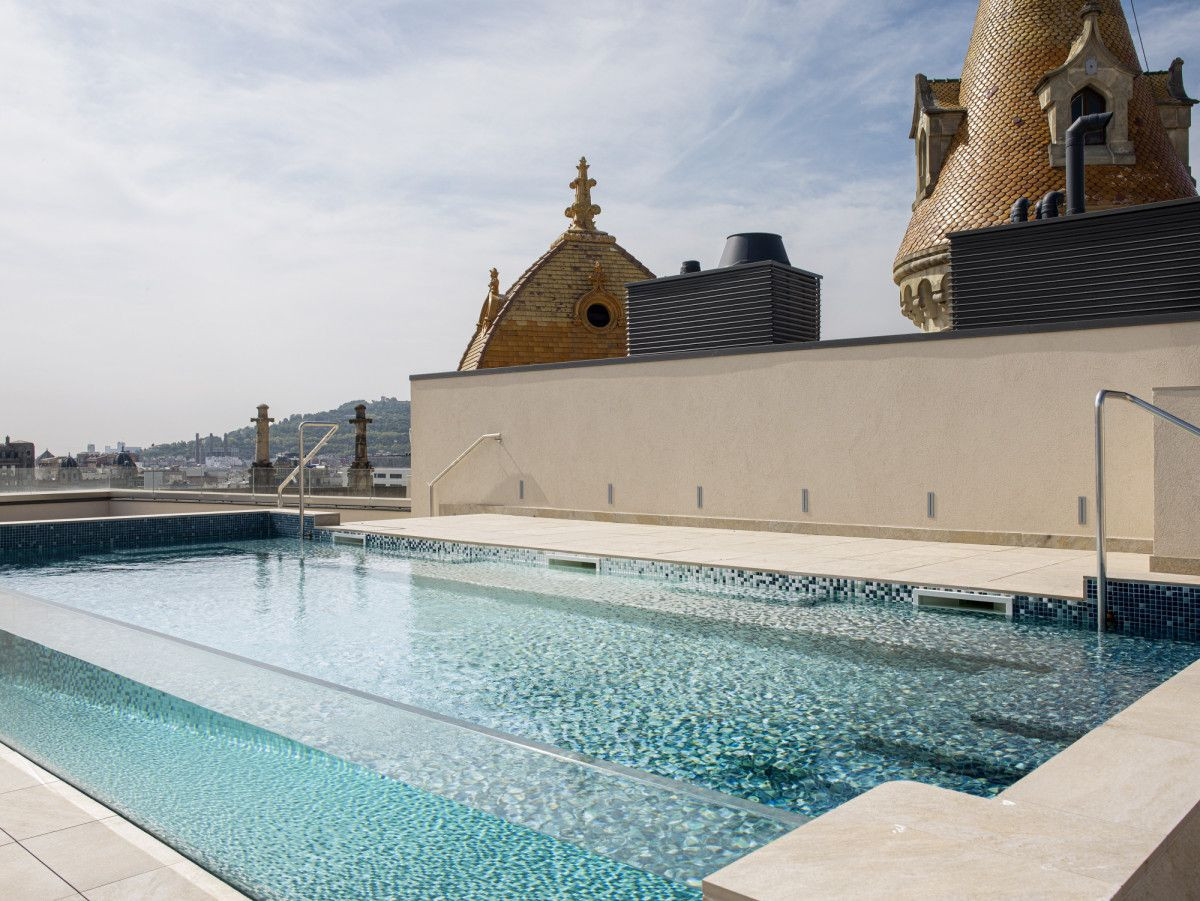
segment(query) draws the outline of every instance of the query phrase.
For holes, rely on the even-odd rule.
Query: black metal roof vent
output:
[[[718,268],[724,268],[742,264],[766,261],[770,260],[791,266],[781,235],[769,233],[739,233],[728,236],[723,253],[718,264]]]
[[[628,354],[635,355],[763,345],[820,340],[820,276],[792,266],[779,235],[759,233],[730,234],[718,267],[702,271],[696,261],[684,261],[680,274],[626,285]]]

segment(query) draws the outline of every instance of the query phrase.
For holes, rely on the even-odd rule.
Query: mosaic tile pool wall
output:
[[[518,901],[612,898],[672,901],[700,898],[694,888],[617,861],[372,771],[279,735],[211,711],[0,630],[0,735],[11,745],[153,833],[252,897],[272,901],[296,898],[492,899]]]
[[[937,586],[747,570],[625,558],[597,557],[597,573],[655,578],[697,590],[726,591],[793,605],[815,603],[832,592],[870,600],[911,604],[914,588],[945,588]],[[1107,631],[1123,635],[1200,642],[1200,586],[1109,580]],[[447,562],[494,561],[542,565],[555,555],[533,549],[480,545],[432,539],[364,533],[366,548]],[[1012,595],[1014,622],[1043,623],[1093,632],[1096,628],[1096,579],[1087,578],[1085,600],[1029,595]],[[310,535],[316,541],[334,541],[335,532],[315,528]]]
[[[0,524],[0,562],[26,562],[98,552],[222,541],[298,537],[298,515],[289,511],[258,510],[246,511],[8,523]],[[794,604],[813,603],[820,595],[837,592],[867,599],[910,603],[913,588],[942,587],[670,563],[650,560],[598,557],[598,572],[659,579],[700,590],[729,591]],[[1200,586],[1120,580],[1110,582],[1107,630],[1119,634],[1200,642]],[[488,560],[544,565],[548,554],[540,551],[366,533],[367,548],[453,562]],[[1013,594],[1015,622],[1045,622],[1069,628],[1096,630],[1096,580],[1087,578],[1085,600]],[[304,516],[304,537],[320,541],[333,541],[335,533],[316,527],[314,516]]]
[[[298,515],[290,512],[263,510],[201,513],[6,523],[0,524],[0,562],[25,562],[107,551],[236,540],[258,540],[279,537],[298,537]],[[306,537],[312,537],[315,518],[306,514],[304,526]]]

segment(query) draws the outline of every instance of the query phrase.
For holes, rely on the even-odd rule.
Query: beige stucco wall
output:
[[[0,522],[22,522],[54,519],[100,517],[109,515],[109,502],[107,498],[84,500],[60,500],[44,502],[30,502],[24,503],[12,501],[0,502]]]
[[[1086,536],[1093,527],[1077,523],[1077,497],[1093,495],[1092,398],[1100,387],[1122,388],[1149,397],[1154,387],[1200,384],[1200,322],[1021,334],[811,347],[774,352],[421,378],[412,381],[414,515],[427,513],[427,482],[481,433],[501,431],[503,443],[486,442],[438,486],[438,503],[518,505],[518,479],[526,480],[525,506],[646,513]],[[1113,405],[1108,415],[1110,536],[1149,539],[1153,534],[1153,428],[1148,416],[1125,405]],[[937,492],[936,518],[926,518],[927,491]],[[810,512],[801,513],[801,488],[810,489]],[[696,486],[704,486],[704,509],[696,507]],[[614,505],[606,504],[609,482],[614,484]]]
[[[1200,474],[1200,439],[1172,424],[1156,418],[1154,426],[1155,479],[1154,502],[1155,546],[1150,568],[1164,572],[1200,574]],[[1174,387],[1155,390],[1153,403],[1188,422],[1200,424],[1200,387]]]
[[[109,492],[92,492],[93,498],[71,497],[62,492],[39,494],[35,500],[25,499],[20,495],[0,495],[0,523],[7,522],[117,516],[137,516],[251,510],[276,507],[272,499],[264,498],[259,502],[206,502],[198,491],[191,494],[196,500],[164,498],[142,499],[135,496],[142,492],[130,492],[122,497],[109,497]],[[408,511],[397,506],[402,502],[407,504],[407,499],[366,499],[337,497],[331,498],[314,497],[309,502],[308,509],[315,512],[336,507],[340,520],[355,522],[408,517]],[[295,510],[295,496],[291,496],[285,505],[284,510]]]

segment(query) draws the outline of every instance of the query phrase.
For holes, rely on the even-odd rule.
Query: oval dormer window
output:
[[[1084,87],[1071,98],[1071,122],[1075,121],[1082,116],[1106,112],[1107,106],[1104,96],[1092,88]],[[1103,145],[1107,143],[1107,126],[1105,129],[1089,132],[1085,136],[1085,145]]]
[[[606,304],[598,302],[594,302],[587,307],[585,314],[588,323],[593,327],[597,329],[605,329],[611,324],[613,316],[610,310]]]

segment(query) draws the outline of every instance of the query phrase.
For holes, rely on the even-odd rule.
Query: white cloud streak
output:
[[[748,229],[780,231],[796,264],[825,274],[825,334],[832,337],[904,330],[889,268],[908,215],[912,164],[907,132],[913,73],[954,74],[960,69],[974,4],[830,0],[568,4],[341,0],[128,0],[116,6],[99,0],[0,0],[0,209],[0,289],[7,382],[0,397],[0,428],[63,452],[91,441],[141,443],[236,427],[264,400],[280,413],[317,409],[355,397],[406,396],[408,373],[453,368],[468,337],[492,264],[508,284],[562,231],[574,161],[585,152],[593,164],[604,227],[654,270],[668,274],[685,257],[714,262],[726,233]],[[1151,9],[1142,26],[1160,28]]]

